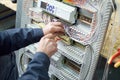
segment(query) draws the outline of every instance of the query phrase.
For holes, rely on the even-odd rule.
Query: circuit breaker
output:
[[[18,0],[18,5],[17,22],[16,20],[17,27],[22,26],[20,27],[36,28],[40,28],[44,27],[47,23],[55,21],[59,21],[63,23],[65,31],[65,35],[63,36],[59,36],[63,40],[61,40],[57,42],[58,46],[58,51],[51,58],[51,62],[49,70],[49,75],[51,80],[92,80],[94,75],[100,53],[106,32],[108,25],[109,20],[112,12],[112,9],[111,0]],[[36,46],[39,46],[35,43],[21,50],[17,56],[18,57],[17,64],[19,65],[18,68],[21,75],[25,70],[29,61],[31,60],[36,50]]]

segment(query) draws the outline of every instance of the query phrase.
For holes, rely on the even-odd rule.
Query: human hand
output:
[[[55,40],[53,39],[57,36],[52,34],[48,34],[43,37],[41,39],[38,44],[39,46],[37,48],[37,52],[43,52],[47,55],[49,56],[47,57],[51,57],[57,50],[57,44]]]
[[[60,22],[51,22],[47,24],[43,29],[44,36],[45,35],[51,33],[64,33],[64,29],[62,23]]]

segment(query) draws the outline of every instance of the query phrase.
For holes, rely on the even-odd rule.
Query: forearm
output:
[[[49,80],[48,71],[48,70],[50,63],[49,57],[47,55],[43,53],[36,53],[34,57],[31,62],[30,62],[26,71],[18,80]]]
[[[0,52],[5,53],[5,54],[16,50],[24,47],[28,45],[33,43],[38,42],[43,35],[43,33],[42,29],[32,29],[24,28],[20,28],[18,29],[12,29],[1,32],[0,33]]]

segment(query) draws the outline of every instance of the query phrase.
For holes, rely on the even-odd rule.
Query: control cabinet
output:
[[[17,2],[18,4],[16,24],[17,24],[16,27],[20,27],[35,28],[40,28],[44,27],[47,23],[55,21],[59,21],[63,23],[65,31],[65,35],[63,36],[58,36],[63,40],[61,40],[57,42],[58,46],[58,51],[51,58],[51,62],[49,70],[49,75],[51,80],[91,80],[93,79],[96,68],[100,54],[100,53],[104,39],[108,26],[109,20],[111,16],[112,10],[112,0],[18,0]],[[17,56],[17,62],[20,75],[24,72],[26,68],[28,63],[32,58],[36,51],[36,46],[39,46],[35,43],[19,51],[19,53]]]

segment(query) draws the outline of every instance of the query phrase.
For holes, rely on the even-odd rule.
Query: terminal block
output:
[[[72,39],[71,40],[69,36],[65,35],[59,35],[61,36],[57,36],[61,39],[61,41],[67,44],[68,45],[72,45],[73,44],[73,40]]]
[[[63,66],[71,69],[72,70],[74,70],[72,71],[78,74],[80,73],[80,65],[69,59],[65,57],[64,56],[63,62]]]

